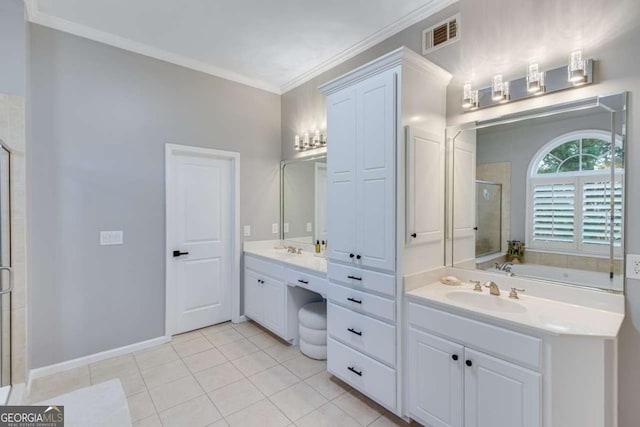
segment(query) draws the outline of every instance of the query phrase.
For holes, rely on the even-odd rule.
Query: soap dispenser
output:
[[[320,254],[321,252],[321,245],[319,240],[317,240],[315,246],[315,252],[316,254]]]

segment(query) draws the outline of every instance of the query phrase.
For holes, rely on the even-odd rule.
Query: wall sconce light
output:
[[[502,74],[498,74],[493,77],[492,92],[492,98],[494,101],[505,102],[509,101],[509,82],[504,82]]]
[[[568,68],[568,81],[575,85],[579,85],[587,82],[587,76],[586,72],[585,61],[582,57],[582,51],[578,49],[570,52],[570,58]]]
[[[527,73],[526,80],[527,92],[534,94],[539,94],[544,93],[545,89],[544,78],[545,80],[545,73],[539,71],[539,65],[536,63],[531,63],[528,68]]]
[[[312,137],[308,131],[301,136],[296,134],[294,138],[294,149],[297,151],[303,151],[321,147],[326,145],[327,142],[326,133],[321,133],[319,129],[315,129]]]
[[[464,83],[463,90],[463,96],[462,107],[465,109],[472,109],[477,107],[478,94],[478,90],[472,90],[471,82],[468,81]]]

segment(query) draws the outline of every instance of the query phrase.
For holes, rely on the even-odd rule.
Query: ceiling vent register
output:
[[[426,29],[422,33],[422,51],[423,55],[430,53],[440,48],[460,40],[460,13],[438,24]]]

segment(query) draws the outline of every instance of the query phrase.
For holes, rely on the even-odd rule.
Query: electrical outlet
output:
[[[245,225],[244,228],[244,233],[243,231],[244,237],[250,237],[251,235],[251,226],[249,225]]]
[[[289,223],[286,223],[285,221],[283,229],[284,233],[288,233],[289,231]]]
[[[640,255],[634,255],[628,254],[626,260],[627,258],[626,267],[626,277],[633,279],[640,279]]]
[[[100,231],[100,245],[123,245],[123,231]]]
[[[312,228],[312,223],[310,222],[309,221],[306,225],[306,230],[307,232],[311,232],[313,231]]]
[[[277,223],[273,223],[272,226],[272,234],[277,234],[278,232],[278,225]]]

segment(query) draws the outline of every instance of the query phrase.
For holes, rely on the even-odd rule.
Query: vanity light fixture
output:
[[[539,72],[539,65],[536,63],[531,63],[528,68],[526,78],[527,92],[534,94],[539,94],[544,93],[545,89],[544,84],[544,72]]]
[[[509,82],[504,82],[502,74],[498,74],[493,77],[492,92],[492,98],[494,101],[505,102],[509,101]]]
[[[568,72],[568,81],[576,85],[583,84],[587,82],[587,75],[586,70],[585,61],[582,56],[582,50],[577,49],[570,52],[570,57],[569,64],[567,68]]]
[[[472,90],[471,82],[468,81],[464,83],[463,90],[463,98],[462,107],[465,109],[472,109],[477,107],[478,94],[478,90]]]
[[[322,133],[319,129],[315,129],[312,136],[309,132],[305,132],[301,137],[298,133],[294,136],[294,149],[297,151],[303,151],[321,147],[326,145],[327,142],[326,133]]]

